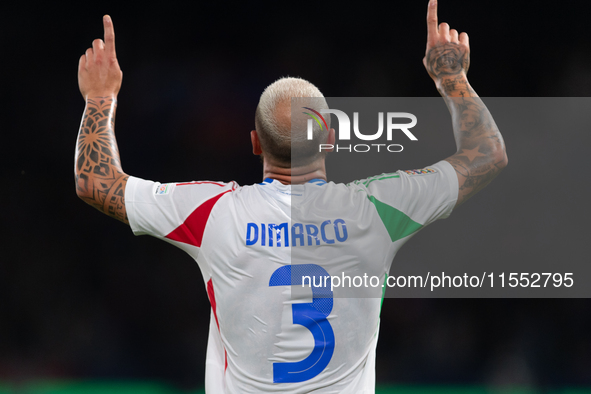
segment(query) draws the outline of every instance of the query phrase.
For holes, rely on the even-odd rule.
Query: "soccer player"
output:
[[[375,389],[375,353],[379,327],[380,297],[335,297],[337,291],[321,279],[340,273],[371,272],[384,279],[397,250],[416,232],[438,218],[443,218],[490,182],[508,164],[503,141],[491,115],[468,82],[469,46],[467,33],[459,34],[445,23],[438,24],[436,0],[430,0],[427,17],[428,35],[424,65],[450,110],[458,153],[420,171],[397,171],[344,185],[326,182],[325,152],[318,152],[318,142],[334,144],[334,129],[314,127],[314,140],[303,138],[305,118],[291,114],[291,97],[316,97],[317,110],[328,108],[317,87],[299,78],[283,78],[266,88],[260,99],[251,136],[253,154],[263,156],[263,183],[248,186],[211,181],[162,184],[129,176],[122,170],[114,132],[115,114],[122,75],[117,62],[113,24],[109,16],[104,17],[104,42],[98,38],[80,59],[78,74],[80,89],[86,104],[77,142],[75,172],[77,196],[102,212],[130,225],[135,234],[149,234],[184,249],[199,265],[212,308],[206,366],[206,393],[251,393],[270,392],[293,393],[373,393]],[[315,282],[307,294],[297,295],[295,288],[306,283]]]

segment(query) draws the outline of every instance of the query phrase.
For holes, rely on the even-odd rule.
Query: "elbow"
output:
[[[495,158],[495,166],[500,170],[502,170],[507,166],[508,162],[508,157],[505,149],[502,147],[498,152]]]
[[[81,199],[86,202],[91,196],[92,192],[88,186],[93,181],[85,176],[86,175],[76,174],[75,179],[75,183],[76,195]]]
[[[76,194],[81,200],[86,201],[88,198],[88,193],[81,191],[77,188],[76,190]]]
[[[88,193],[82,190],[78,187],[76,187],[76,194],[81,200],[86,201],[88,200]]]

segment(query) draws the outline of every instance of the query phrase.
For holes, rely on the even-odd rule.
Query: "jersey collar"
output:
[[[325,180],[316,178],[308,181],[307,183],[312,183],[320,185],[323,185],[327,183]],[[265,178],[263,182],[259,184],[264,185],[273,183],[274,180],[271,178]]]

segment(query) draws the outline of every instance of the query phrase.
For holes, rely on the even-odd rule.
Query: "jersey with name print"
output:
[[[240,186],[234,182],[195,182],[162,184],[130,176],[125,193],[126,207],[131,228],[136,235],[148,234],[171,243],[187,252],[199,265],[211,307],[206,369],[206,393],[375,393],[375,359],[383,285],[395,254],[402,245],[420,229],[437,219],[448,217],[457,200],[458,190],[457,176],[449,163],[442,161],[428,168],[384,174],[346,184],[314,180],[303,185],[284,185],[277,180],[267,179],[261,184]]]

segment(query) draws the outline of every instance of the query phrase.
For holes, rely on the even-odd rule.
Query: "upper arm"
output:
[[[503,151],[493,155],[487,155],[480,152],[478,147],[470,150],[466,149],[462,149],[457,153],[449,157],[445,160],[451,164],[456,173],[458,181],[458,198],[455,207],[460,205],[486,186],[496,177],[507,164],[507,156]]]
[[[112,169],[105,174],[98,176],[82,173],[76,177],[77,185],[76,184],[77,195],[84,201],[95,208],[109,216],[121,221],[124,223],[129,224],[125,203],[125,192],[129,176],[125,174]]]
[[[460,91],[462,97],[447,97],[446,102],[450,110],[456,142],[458,149],[456,153],[445,160],[452,165],[457,175],[459,191],[456,206],[460,205],[483,188],[494,179],[507,164],[507,157],[503,140],[498,128],[490,112],[482,101],[467,84],[465,89],[469,91],[470,97],[465,97],[464,91]]]

